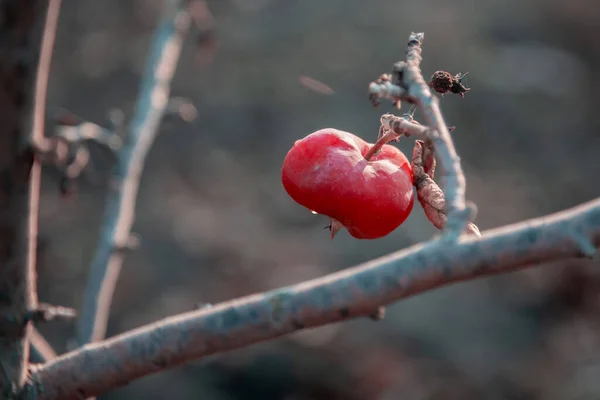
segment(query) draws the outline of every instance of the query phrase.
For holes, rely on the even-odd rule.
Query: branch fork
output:
[[[403,100],[418,106],[423,113],[427,127],[423,127],[418,124],[411,123],[405,118],[394,117],[388,114],[384,115],[381,121],[385,128],[400,134],[420,135],[428,138],[433,144],[443,171],[443,184],[446,198],[445,211],[448,217],[441,238],[454,242],[458,240],[476,214],[476,207],[471,203],[467,203],[465,199],[466,180],[448,128],[445,123],[440,110],[439,101],[431,92],[429,86],[423,78],[420,68],[422,50],[421,45],[425,34],[412,32],[409,38],[407,48],[406,60],[395,63],[391,75],[383,75],[369,85],[370,100],[377,105],[380,99],[384,98],[392,100],[396,106]]]

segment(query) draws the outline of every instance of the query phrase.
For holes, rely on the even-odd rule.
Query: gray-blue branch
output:
[[[443,232],[444,238],[452,241],[458,239],[465,230],[465,228],[474,217],[476,210],[475,205],[465,200],[466,182],[458,155],[440,109],[438,98],[432,94],[422,75],[420,67],[422,50],[421,46],[424,39],[424,33],[417,33],[413,32],[409,35],[406,62],[402,61],[394,64],[394,71],[395,77],[383,79],[373,82],[369,86],[370,95],[375,104],[379,104],[379,99],[388,98],[396,102],[406,100],[417,105],[422,111],[426,125],[430,128],[427,135],[432,142],[443,171],[442,178],[446,204],[447,222]]]
[[[128,129],[125,143],[120,153],[116,172],[112,179],[106,206],[100,240],[93,259],[85,290],[83,303],[78,324],[78,341],[83,344],[104,338],[112,298],[123,260],[123,251],[128,245],[135,213],[136,198],[145,158],[153,142],[169,101],[170,83],[174,75],[182,44],[190,23],[190,17],[186,11],[187,0],[165,0],[165,9],[162,15],[162,19],[155,33],[151,50],[142,79],[141,87],[133,118]]]
[[[130,381],[186,362],[271,339],[305,328],[314,327],[371,314],[378,306],[386,305],[407,297],[453,283],[535,266],[543,262],[574,257],[589,257],[600,244],[600,198],[566,211],[485,232],[480,236],[462,236],[455,242],[439,239],[415,246],[340,272],[285,288],[242,298],[165,319],[102,342],[91,344],[55,359],[32,373],[27,397],[46,400],[88,398],[125,384]]]

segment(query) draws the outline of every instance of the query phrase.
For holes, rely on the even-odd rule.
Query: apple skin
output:
[[[282,168],[282,184],[289,195],[294,201],[314,212],[328,216],[332,219],[332,225],[336,223],[344,226],[353,237],[360,239],[373,239],[385,236],[394,230],[404,222],[412,210],[414,201],[412,168],[406,156],[397,148],[386,144],[368,162],[364,157],[373,145],[351,133],[331,128],[326,128],[314,132],[301,139],[297,140],[285,157]],[[336,233],[332,228],[332,237]]]

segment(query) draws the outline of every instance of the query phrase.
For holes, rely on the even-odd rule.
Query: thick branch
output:
[[[32,130],[34,136],[44,135],[39,123],[33,126],[31,115],[34,96],[34,85],[38,64],[45,12],[49,2],[36,0],[2,0],[0,4],[0,77],[3,85],[0,91],[0,290],[0,316],[3,322],[0,326],[0,396],[7,396],[16,388],[25,383],[29,353],[27,334],[30,324],[24,322],[24,313],[37,306],[37,296],[35,288],[35,263],[37,235],[37,222],[40,178],[40,166],[29,143]]]
[[[60,357],[32,372],[32,383],[26,392],[27,397],[48,400],[61,399],[66,400],[98,395],[140,377],[212,354],[223,352],[281,336],[298,330],[367,315],[380,306],[451,283],[516,270],[548,261],[571,257],[588,256],[600,245],[600,198],[579,206],[556,214],[485,232],[482,237],[463,236],[456,242],[435,240],[409,248],[352,268],[311,281],[261,294],[250,296],[166,319],[99,343],[89,345]]]
[[[33,113],[33,122],[30,143],[34,148],[38,148],[45,140],[45,118],[47,92],[50,70],[56,35],[61,4],[61,0],[49,0],[47,4],[46,17],[41,45],[39,61],[36,75],[34,108]],[[46,320],[55,317],[54,310],[59,311],[67,310],[61,307],[55,308],[43,306],[37,303],[36,275],[35,273],[37,248],[38,216],[41,179],[41,163],[39,153],[32,166],[30,177],[29,238],[28,256],[30,261],[29,267],[32,281],[30,285],[31,296],[35,299],[31,303],[25,315],[25,320],[29,322],[38,319]],[[34,327],[29,327],[28,343],[25,344],[35,358],[46,361],[56,357],[56,353],[52,347]]]
[[[81,344],[98,340],[104,338],[113,293],[123,260],[123,249],[127,247],[130,237],[135,211],[136,198],[145,158],[153,142],[169,101],[170,83],[175,71],[184,38],[190,23],[189,16],[185,10],[186,0],[166,0],[161,22],[155,34],[150,54],[142,81],[139,98],[124,146],[120,153],[118,165],[107,200],[100,241],[93,259],[86,287],[78,328],[78,338]]]

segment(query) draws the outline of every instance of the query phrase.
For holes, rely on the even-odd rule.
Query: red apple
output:
[[[373,145],[351,133],[331,128],[325,128],[312,133],[296,142],[286,156],[282,168],[282,182],[286,191],[296,202],[314,212],[328,216],[332,219],[330,230],[332,238],[341,227],[345,227],[352,236],[359,239],[373,239],[385,236],[390,233],[403,223],[411,212],[414,202],[411,163],[400,150],[390,145],[383,145],[381,150],[367,160],[365,156]]]

